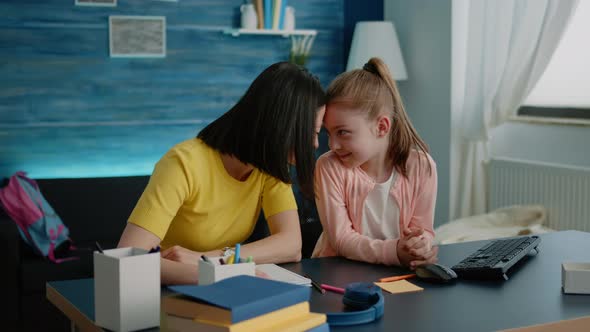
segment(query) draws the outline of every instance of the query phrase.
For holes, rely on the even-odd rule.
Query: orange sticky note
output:
[[[398,280],[400,281],[388,282],[375,282],[375,284],[384,290],[390,293],[394,294],[410,292],[422,291],[422,288],[411,283],[406,280]]]

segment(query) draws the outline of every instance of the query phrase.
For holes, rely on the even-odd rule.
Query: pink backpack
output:
[[[32,247],[41,255],[56,263],[78,259],[78,257],[58,258],[55,257],[55,249],[63,244],[68,246],[68,249],[74,249],[69,238],[69,231],[60,218],[42,195],[36,182],[26,176],[25,172],[20,171],[12,175],[7,186],[0,190],[0,203],[10,218],[15,222],[23,240]]]

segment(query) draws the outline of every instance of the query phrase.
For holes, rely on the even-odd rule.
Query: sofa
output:
[[[70,331],[70,321],[45,298],[45,285],[47,281],[72,279],[93,277],[92,253],[94,249],[94,244],[97,240],[104,249],[115,248],[126,223],[127,219],[148,182],[150,176],[61,179],[38,179],[37,181],[43,195],[61,218],[70,231],[70,236],[76,248],[74,254],[78,256],[78,260],[55,264],[36,254],[21,238],[16,226],[0,207],[0,249],[4,256],[4,267],[0,277],[1,292],[4,296],[4,305],[2,331]],[[303,237],[303,257],[309,257],[321,230],[314,204],[301,198],[295,189],[299,208]],[[266,223],[262,216],[248,241],[254,241],[269,234]]]

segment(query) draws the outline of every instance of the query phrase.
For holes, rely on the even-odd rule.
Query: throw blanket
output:
[[[478,215],[455,220],[440,226],[435,229],[435,244],[444,244],[468,241],[483,240],[505,237],[534,234],[545,233],[553,230],[542,225],[546,222],[547,212],[546,207],[539,205],[515,205],[498,209],[486,214]]]

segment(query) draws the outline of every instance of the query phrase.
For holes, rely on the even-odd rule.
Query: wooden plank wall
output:
[[[196,135],[201,128],[232,106],[245,91],[251,81],[269,64],[287,59],[291,40],[277,36],[241,36],[237,38],[219,32],[224,28],[239,25],[239,0],[180,0],[176,2],[149,0],[119,0],[117,7],[90,7],[74,6],[74,0],[3,0],[0,5],[0,179],[18,170],[27,171],[33,178],[88,177],[150,174],[156,161],[175,143]],[[318,30],[308,68],[317,75],[325,87],[344,67],[342,60],[343,0],[301,0],[289,2],[295,8],[297,28]],[[163,58],[109,58],[108,15],[144,15],[167,16],[167,56]]]

